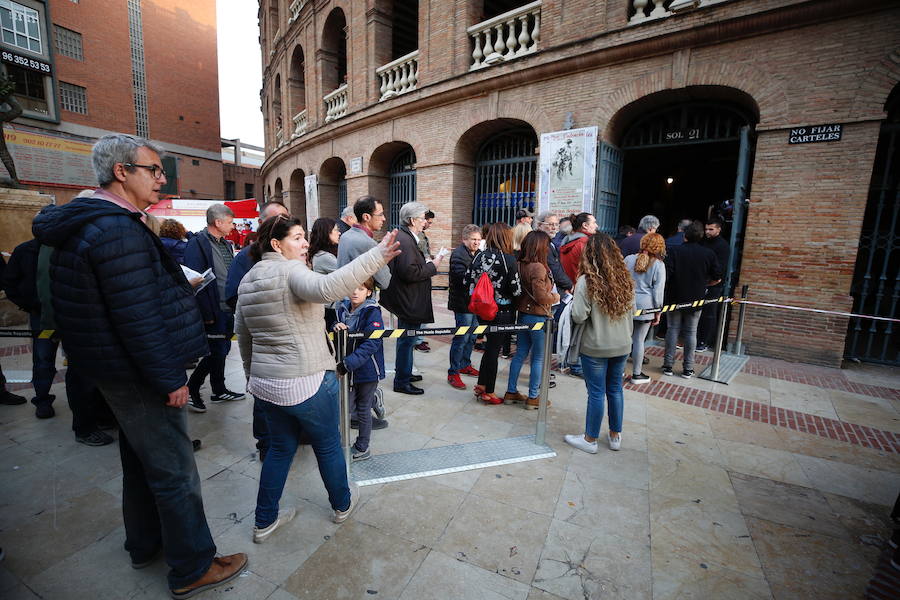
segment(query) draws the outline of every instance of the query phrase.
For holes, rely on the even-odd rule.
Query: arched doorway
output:
[[[321,88],[324,94],[331,92],[347,82],[347,22],[343,11],[339,8],[334,8],[329,14],[323,27],[322,46],[319,51],[320,61]]]
[[[416,201],[416,154],[410,146],[395,156],[390,166],[389,205],[389,230],[400,226],[399,210],[406,203]]]
[[[730,265],[722,265],[729,291],[738,267],[745,219],[744,214],[752,166],[755,114],[735,101],[692,99],[662,104],[656,101],[654,108],[639,108],[640,116],[633,116],[624,129],[619,148],[601,144],[598,160],[598,200],[595,204],[598,214],[604,216],[604,230],[611,233],[621,225],[636,226],[643,215],[652,214],[660,219],[660,232],[668,237],[675,233],[678,221],[685,219],[705,220],[717,216],[725,222],[723,236],[732,242]],[[615,202],[603,203],[604,181],[615,168],[615,154],[621,152],[621,188],[617,219],[609,222],[609,215],[614,214]],[[667,97],[663,91],[661,101]]]
[[[900,270],[900,249],[898,230],[900,226],[900,84],[891,93],[885,107],[888,116],[881,126],[860,238],[851,292],[854,299],[852,313],[897,318],[900,313],[898,274]],[[845,356],[864,361],[900,366],[900,329],[893,322],[868,319],[850,319],[845,347]]]
[[[274,185],[274,197],[271,199],[283,202],[283,183],[281,178],[276,178]]]
[[[520,127],[499,132],[486,139],[481,145],[476,154],[473,217],[473,223],[480,225],[496,222],[514,223],[516,211],[521,208],[534,210],[536,202],[537,153],[538,145],[537,135],[531,127]]]
[[[302,47],[298,44],[294,49],[292,53],[290,67],[290,74],[288,82],[290,101],[292,138],[304,134],[306,127],[306,115],[305,78],[305,59]]]
[[[346,169],[343,160],[337,157],[332,157],[323,162],[319,172],[318,183],[319,207],[319,216],[338,218],[340,213],[347,204]]]
[[[305,184],[305,172],[301,169],[295,169],[290,176],[290,186],[284,199],[289,211],[295,218],[300,219],[302,223],[307,223],[307,218]]]

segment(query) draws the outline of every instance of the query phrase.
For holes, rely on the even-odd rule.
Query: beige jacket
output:
[[[235,323],[235,329],[246,376],[285,379],[300,377],[335,368],[335,360],[325,330],[324,305],[348,296],[359,284],[375,274],[385,264],[379,248],[372,248],[343,267],[327,275],[312,272],[303,261],[289,260],[274,252],[264,254],[262,260],[251,268],[239,286]]]

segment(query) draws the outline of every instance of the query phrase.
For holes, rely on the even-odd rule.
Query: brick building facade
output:
[[[17,163],[18,177],[30,187],[53,195],[59,203],[66,202],[84,188],[97,185],[89,168],[89,147],[99,137],[112,132],[142,135],[158,143],[170,155],[165,165],[169,182],[165,192],[187,198],[224,198],[220,145],[215,1],[204,0],[188,3],[166,0],[151,2],[48,2],[40,0],[12,0],[3,8],[2,69],[17,85],[15,96],[27,110],[7,128],[6,137]],[[23,68],[20,61],[24,57],[43,69]]]
[[[900,7],[889,1],[700,0],[502,1],[459,0],[406,3],[388,1],[261,0],[260,17],[264,73],[262,95],[268,157],[261,171],[267,197],[283,197],[298,216],[306,213],[305,176],[317,175],[319,214],[335,216],[344,202],[369,192],[383,199],[389,208],[411,194],[437,212],[432,245],[456,245],[462,224],[491,218],[484,208],[500,195],[505,219],[511,204],[534,201],[540,135],[573,127],[597,127],[599,140],[595,212],[606,230],[635,223],[642,214],[658,213],[668,236],[679,218],[705,218],[716,211],[729,215],[728,201],[747,196],[745,223],[731,223],[738,252],[732,284],[749,284],[753,300],[851,312],[860,245],[878,143],[891,93],[900,80]],[[848,319],[757,309],[748,320],[743,339],[752,353],[837,366],[845,355]],[[791,143],[792,128],[840,124],[840,140],[816,143]]]

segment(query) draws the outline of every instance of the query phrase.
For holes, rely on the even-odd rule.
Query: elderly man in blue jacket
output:
[[[189,240],[184,252],[184,264],[188,267],[202,273],[211,268],[216,279],[200,291],[196,297],[208,337],[210,354],[202,359],[193,372],[188,383],[190,399],[188,407],[192,412],[204,413],[208,409],[200,395],[200,388],[209,375],[211,392],[210,402],[218,403],[243,399],[246,395],[228,390],[225,385],[225,368],[227,356],[231,348],[231,339],[234,329],[234,312],[227,302],[226,289],[229,269],[234,259],[234,248],[226,237],[234,228],[234,214],[225,204],[213,204],[206,211],[207,228],[199,232]]]
[[[121,134],[104,135],[93,147],[92,164],[101,186],[91,198],[79,198],[63,206],[45,207],[33,222],[33,232],[42,244],[54,247],[50,268],[52,301],[57,327],[70,363],[99,387],[120,426],[120,450],[123,474],[123,508],[127,551],[136,570],[151,565],[162,551],[169,566],[168,582],[172,598],[187,598],[237,578],[247,565],[246,553],[218,557],[204,513],[200,483],[183,408],[188,400],[184,364],[208,352],[203,327],[192,289],[178,264],[167,254],[160,241],[143,222],[145,209],[159,201],[159,190],[166,182],[158,150],[148,140]]]

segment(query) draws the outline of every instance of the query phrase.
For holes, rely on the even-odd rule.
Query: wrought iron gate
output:
[[[893,106],[888,109],[888,118],[882,125],[879,138],[859,245],[851,293],[854,299],[852,312],[882,317],[899,318],[900,286],[897,281],[900,264],[900,243],[897,230],[900,211],[900,95],[895,90]],[[852,318],[849,324],[844,356],[864,361],[900,366],[900,329],[890,322]]]
[[[393,160],[390,167],[388,231],[400,226],[399,210],[404,204],[416,200],[416,155],[412,148],[408,148],[396,156]]]
[[[598,145],[594,205],[593,212],[598,225],[598,231],[613,235],[617,234],[621,196],[623,156],[622,151],[614,146],[601,141]]]
[[[507,131],[490,138],[483,144],[476,157],[475,172],[475,194],[473,212],[473,223],[480,225],[497,222],[514,223],[516,210],[523,208],[534,210],[536,201],[535,188],[537,168],[537,152],[538,142],[535,133],[529,129]]]
[[[337,187],[338,193],[338,218],[340,215],[347,206],[347,184],[346,179],[342,178],[338,183]]]

